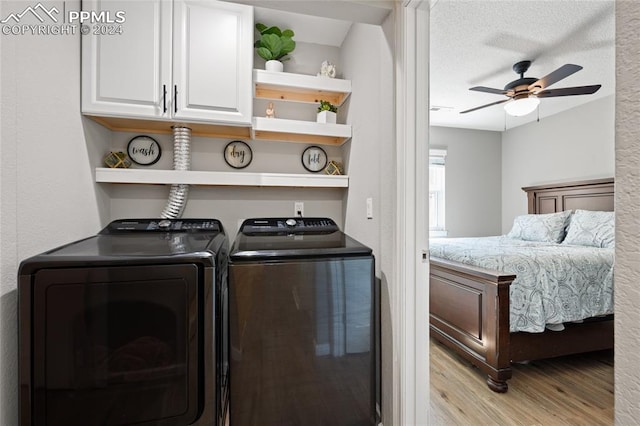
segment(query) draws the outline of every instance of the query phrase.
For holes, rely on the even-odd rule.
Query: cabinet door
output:
[[[113,17],[116,11],[124,11],[125,21],[121,24],[122,33],[95,35],[93,26],[89,23],[90,33],[82,36],[82,112],[88,114],[128,117],[170,117],[169,105],[171,90],[171,39],[172,5],[170,1],[158,0],[144,1],[84,0],[83,9],[87,11],[110,11]],[[164,87],[167,91],[167,98],[164,97]]]
[[[253,24],[253,10],[251,6],[211,0],[176,0],[174,4],[174,45],[173,58],[174,102],[173,108],[174,118],[179,119],[236,124],[250,124],[252,111]]]

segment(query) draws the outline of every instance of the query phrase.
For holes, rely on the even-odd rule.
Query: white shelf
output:
[[[275,118],[254,117],[253,122],[252,135],[255,140],[269,140],[308,143],[313,143],[327,145],[342,145],[352,137],[352,130],[351,125],[341,124],[333,124]]]
[[[253,73],[254,87],[254,98],[311,103],[319,103],[320,100],[328,101],[337,106],[342,105],[351,92],[351,81],[340,79],[283,72],[273,72],[262,70],[254,69]]]
[[[182,184],[220,186],[258,186],[281,187],[306,187],[329,188],[348,188],[348,176],[340,176],[317,174],[254,173],[248,172],[185,171],[150,169],[130,169],[96,168],[96,182],[109,183],[154,184]]]

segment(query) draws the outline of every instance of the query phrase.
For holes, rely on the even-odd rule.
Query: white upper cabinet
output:
[[[210,120],[232,123],[251,123],[252,101],[253,31],[253,9],[249,6],[225,2],[204,0],[181,0],[174,3],[174,23],[173,78],[177,96],[174,112],[176,119]]]
[[[171,89],[171,55],[172,3],[163,0],[132,2],[128,1],[84,0],[83,9],[89,11],[125,11],[125,22],[118,24],[121,33],[115,31],[111,34],[97,35],[92,31],[82,37],[82,113],[101,115],[148,118],[153,117],[170,117],[164,107],[168,100],[164,95],[163,88]]]
[[[84,0],[83,10],[108,11],[125,11],[126,20],[121,26],[122,34],[84,35],[82,41],[82,113],[96,116],[176,120],[217,124],[250,125],[252,112],[253,7],[213,0],[192,1],[188,0],[156,0],[144,1]]]

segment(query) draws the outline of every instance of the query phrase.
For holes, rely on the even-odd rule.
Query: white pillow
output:
[[[546,214],[530,214],[518,216],[514,219],[513,227],[507,235],[509,238],[532,241],[559,243],[563,241],[565,234],[565,228],[572,211],[568,210],[562,212]]]
[[[576,210],[571,219],[567,231],[567,235],[562,244],[567,244],[608,248],[615,247],[615,217],[614,212],[600,211]]]

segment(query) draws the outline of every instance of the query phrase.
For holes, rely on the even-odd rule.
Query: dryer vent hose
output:
[[[179,126],[173,126],[174,144],[174,170],[185,171],[190,169],[190,163],[191,157],[190,153],[191,129],[187,127]],[[167,203],[161,214],[161,218],[168,219],[176,219],[181,217],[187,201],[189,185],[185,184],[174,184],[171,187]]]

